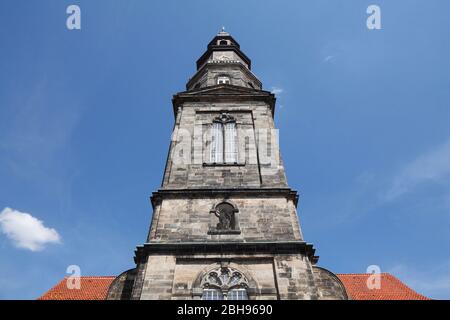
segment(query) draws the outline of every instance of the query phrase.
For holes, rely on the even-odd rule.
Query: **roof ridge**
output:
[[[395,276],[389,273],[380,273],[383,284],[379,290],[372,290],[368,288],[366,282],[374,274],[366,273],[352,273],[348,274],[336,274],[340,279],[346,290],[348,295],[354,300],[432,300],[411,288]],[[66,277],[40,297],[39,300],[103,300],[107,298],[109,288],[117,277],[115,276],[80,276],[81,280],[81,290],[72,290],[68,288],[66,284],[70,276]]]
[[[81,275],[80,278],[97,278],[95,279],[104,278],[108,278],[108,279],[112,278],[116,278],[118,276],[85,276]],[[65,276],[64,279],[69,279],[67,278],[76,277],[74,276]]]
[[[389,273],[386,275],[388,275],[394,280],[398,282],[399,284],[400,285],[410,290],[414,293],[424,298],[429,299],[431,299],[417,292],[416,290],[409,286],[407,284],[397,277],[394,275]]]
[[[352,275],[361,276],[365,276],[374,274],[375,273],[338,273],[335,275],[342,276],[340,275],[345,276]],[[392,274],[387,272],[383,272],[381,273],[377,273],[375,274],[383,275],[388,275],[392,276]]]

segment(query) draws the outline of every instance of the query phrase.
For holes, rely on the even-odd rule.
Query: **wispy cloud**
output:
[[[420,187],[437,186],[442,190],[450,190],[450,139],[444,143],[438,145],[426,152],[417,156],[393,173],[389,173],[373,171],[365,171],[355,178],[352,185],[336,193],[327,195],[330,201],[323,203],[319,203],[316,209],[321,212],[330,212],[330,217],[325,221],[329,227],[333,227],[337,224],[348,224],[369,215],[375,214],[385,206],[391,204],[396,200],[401,200],[401,197],[419,190]],[[450,209],[450,196],[448,192],[435,193],[423,192],[420,200],[415,200],[415,207],[426,206],[429,212],[438,210],[440,212]],[[411,215],[412,211],[407,213]]]
[[[325,63],[329,62],[333,60],[334,60],[335,56],[333,55],[329,55],[327,56],[323,59],[324,64]]]
[[[281,88],[277,87],[272,87],[271,89],[271,93],[276,94],[274,95],[279,95],[283,93],[285,91]]]
[[[36,80],[26,92],[19,90],[9,93],[6,104],[1,115],[5,114],[5,120],[0,129],[0,165],[7,174],[6,178],[21,183],[25,183],[31,188],[35,188],[36,196],[40,196],[40,192],[50,195],[61,204],[61,209],[55,213],[63,214],[66,207],[70,202],[71,196],[71,186],[73,178],[79,171],[75,164],[75,157],[70,156],[72,148],[72,138],[82,117],[83,105],[75,93],[72,99],[66,99],[73,94],[66,90],[64,83],[56,85],[44,75]]]
[[[450,294],[450,261],[445,261],[439,264],[435,264],[430,268],[425,270],[420,268],[410,266],[403,264],[397,264],[386,271],[396,276],[418,292],[432,298],[438,299],[441,298],[447,298]]]
[[[393,178],[390,186],[387,191],[381,196],[384,200],[389,201],[393,200],[413,190],[420,185],[431,182],[439,182],[446,178],[450,173],[450,139],[447,142],[422,155],[421,155],[409,163]]]
[[[60,236],[56,230],[52,228],[48,228],[44,226],[43,222],[28,213],[24,213],[7,207],[0,214],[0,229],[13,243],[16,247],[33,251],[39,251],[44,249],[49,244],[53,244],[62,242]]]
[[[0,151],[4,152],[3,164],[9,167],[11,173],[28,178],[36,176],[43,178],[54,171],[54,160],[67,145],[80,118],[80,112],[79,107],[70,101],[63,103],[59,94],[51,94],[51,87],[45,77],[35,83],[33,90],[27,94],[21,93],[19,97],[10,98],[15,102],[9,108],[15,111],[0,130]]]

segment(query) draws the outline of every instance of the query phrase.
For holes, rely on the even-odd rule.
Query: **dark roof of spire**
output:
[[[240,50],[240,46],[238,42],[226,31],[222,30],[209,42],[206,52],[197,60],[197,69],[199,69],[205,62],[213,51],[232,51],[236,52],[243,61],[245,61],[249,69],[251,69],[251,60]],[[230,40],[231,44],[227,45],[222,45],[218,44],[218,40]]]

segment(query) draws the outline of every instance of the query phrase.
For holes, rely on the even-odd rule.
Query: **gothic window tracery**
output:
[[[247,278],[240,272],[234,269],[227,267],[220,267],[210,271],[203,277],[201,284],[202,290],[203,288],[202,300],[248,300],[248,295],[247,290],[249,286]]]

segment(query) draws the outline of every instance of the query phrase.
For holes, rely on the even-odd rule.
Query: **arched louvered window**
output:
[[[222,115],[214,120],[212,127],[211,147],[210,154],[210,163],[226,163],[228,164],[237,163],[238,159],[237,140],[237,134],[236,123],[234,119],[227,114],[223,113]]]

